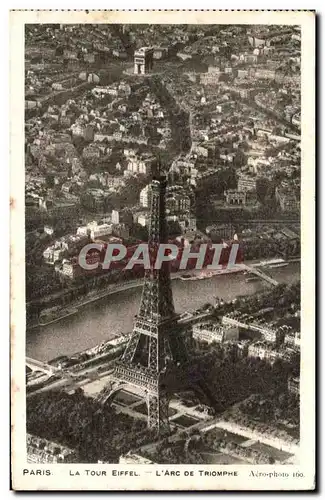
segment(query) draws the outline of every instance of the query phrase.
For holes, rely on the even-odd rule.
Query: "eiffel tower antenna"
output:
[[[160,154],[158,153],[156,157],[156,159],[153,163],[152,168],[152,179],[159,179],[163,174],[162,163]]]

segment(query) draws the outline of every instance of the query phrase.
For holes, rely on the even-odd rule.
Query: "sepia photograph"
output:
[[[78,476],[96,490],[95,482],[130,477],[127,489],[145,489],[146,477],[140,481],[137,465],[166,489],[166,476],[183,476],[182,485],[173,489],[259,489],[246,480],[261,480],[267,490],[273,477],[283,486],[292,485],[294,477],[309,480],[307,489],[313,489],[312,475],[304,474],[305,446],[314,457],[313,406],[315,404],[312,384],[309,396],[310,436],[302,449],[302,378],[314,376],[313,268],[310,282],[304,285],[302,269],[314,221],[302,213],[309,209],[313,218],[313,156],[308,156],[303,140],[302,22],[306,14],[313,44],[313,12],[258,24],[258,16],[182,22],[177,16],[171,22],[125,17],[125,22],[27,18],[20,26],[24,109],[20,111],[23,155],[20,236],[24,279],[19,275],[20,313],[23,331],[18,339],[17,326],[12,349],[19,344],[23,424],[19,434],[23,440],[13,444],[13,456],[22,453],[23,468],[17,466],[17,483],[45,484],[47,478],[55,489],[55,468],[61,465],[71,489],[78,489]],[[302,363],[305,335],[310,337],[309,363]],[[309,154],[314,150],[313,121],[309,122]],[[308,74],[312,96],[314,73]],[[111,485],[112,489],[125,489],[125,484]]]

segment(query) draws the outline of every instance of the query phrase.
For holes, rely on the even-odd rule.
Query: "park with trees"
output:
[[[72,395],[62,391],[54,391],[42,392],[35,394],[28,399],[27,412],[27,433],[54,441],[76,450],[78,456],[77,463],[96,463],[100,460],[111,463],[118,463],[120,455],[126,453],[132,448],[136,448],[153,441],[154,437],[147,428],[146,422],[134,419],[122,413],[118,413],[112,405],[103,405],[92,398],[85,395],[82,389],[78,389]]]

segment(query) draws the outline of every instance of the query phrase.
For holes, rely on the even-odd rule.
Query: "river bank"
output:
[[[117,294],[121,292],[143,286],[143,279],[136,279],[123,283],[109,286],[107,289],[102,292],[94,291],[90,292],[87,296],[71,303],[69,308],[58,309],[57,316],[49,321],[41,321],[28,326],[27,331],[37,328],[44,327],[62,320],[79,312],[80,308],[93,303],[111,295]],[[194,269],[188,272],[180,271],[171,274],[171,280],[180,279],[186,281],[196,281],[200,279],[210,279],[215,276],[226,275],[245,271],[246,266],[251,267],[259,267],[263,261],[255,260],[246,263],[245,266],[241,266],[212,271],[208,274],[203,275],[205,270],[196,270]],[[300,262],[300,259],[293,259],[286,261],[290,263]],[[184,278],[185,273],[191,276],[190,278]]]
[[[143,278],[119,284],[110,286],[103,292],[94,291],[89,293],[86,298],[72,302],[69,308],[58,309],[56,318],[54,318],[49,321],[44,321],[32,324],[27,327],[27,331],[37,328],[44,327],[62,320],[74,314],[77,314],[82,307],[91,304],[104,298],[121,292],[143,286]],[[217,275],[224,275],[234,273],[243,272],[243,268],[225,268],[227,269],[213,271],[210,275],[200,276],[204,270],[192,270],[188,273],[194,277],[190,279],[194,281],[200,279],[209,279]],[[171,274],[171,280],[182,279],[182,275],[185,275],[184,271],[179,271]]]
[[[103,342],[127,332],[132,331],[134,318],[138,311],[141,298],[141,293],[139,288],[142,284],[141,280],[136,286],[132,283],[126,290],[109,290],[109,296],[99,297],[89,297],[88,303],[79,308],[78,313],[60,320],[50,325],[29,330],[26,336],[26,352],[29,357],[43,361],[47,361],[62,355],[70,355],[93,347]],[[265,290],[271,286],[263,280],[245,282],[247,275],[240,272],[215,276],[208,279],[196,280],[188,280],[172,279],[172,289],[175,309],[179,314],[198,309],[207,303],[214,303],[216,295],[227,303],[237,297],[251,295]],[[280,283],[288,284],[293,283],[300,278],[300,263],[290,263],[288,267],[269,270],[269,274]]]

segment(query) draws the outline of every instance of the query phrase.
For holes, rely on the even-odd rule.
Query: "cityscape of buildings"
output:
[[[281,279],[300,260],[300,32],[298,26],[196,25],[38,25],[25,25],[25,124],[26,294],[27,336],[40,339],[45,325],[57,326],[62,318],[78,315],[82,306],[138,286],[144,277],[142,294],[132,331],[103,331],[100,345],[81,350],[76,339],[73,356],[60,353],[52,361],[27,358],[27,460],[42,463],[227,463],[294,463],[299,445],[300,312],[300,279]],[[104,268],[102,251],[88,253],[87,263],[99,263],[95,270],[82,269],[77,257],[87,243],[123,243],[130,253],[143,241],[150,245],[167,242],[171,242],[195,252],[201,243],[222,243],[225,262],[234,243],[239,244],[240,254],[236,270],[240,292],[230,301],[218,291],[218,273],[196,273],[191,266],[183,272],[176,265],[154,272],[141,269]],[[173,301],[174,283],[197,285],[198,307],[178,314]],[[204,295],[202,280],[215,279],[215,295]],[[255,282],[261,287],[253,294],[244,290]],[[126,304],[121,302],[120,315],[130,315]]]

